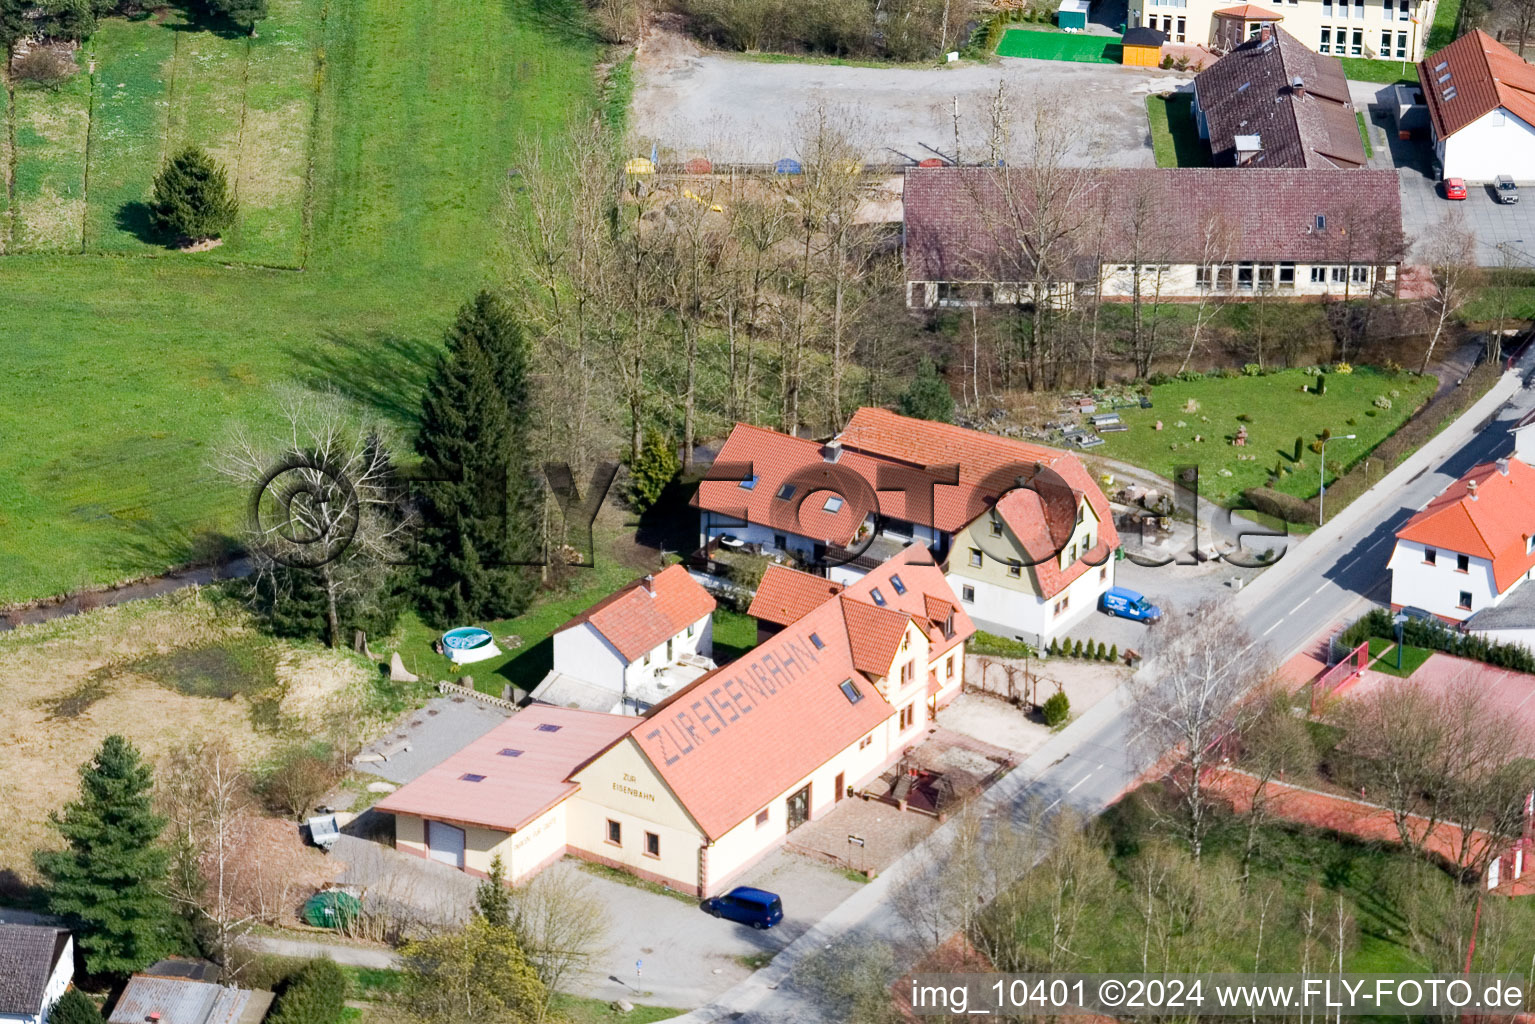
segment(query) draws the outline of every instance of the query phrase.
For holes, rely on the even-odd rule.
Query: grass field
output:
[[[1415,63],[1411,61],[1391,60],[1350,57],[1340,58],[1346,78],[1355,81],[1389,84],[1400,82],[1415,83],[1419,80]]]
[[[1369,666],[1374,670],[1402,678],[1410,677],[1434,652],[1430,650],[1409,645],[1401,645],[1401,668],[1397,668],[1397,644],[1393,641],[1371,636],[1369,640],[1369,652],[1372,659],[1377,659]]]
[[[1396,375],[1358,366],[1349,374],[1328,373],[1325,393],[1317,396],[1310,389],[1314,379],[1297,369],[1259,376],[1168,383],[1151,388],[1153,408],[1120,410],[1129,431],[1104,435],[1107,443],[1094,451],[1171,477],[1174,466],[1199,464],[1201,494],[1219,503],[1235,499],[1247,488],[1262,486],[1277,463],[1285,470],[1275,486],[1281,491],[1307,499],[1318,490],[1319,456],[1308,448],[1326,428],[1341,438],[1326,445],[1328,476],[1332,480],[1397,429],[1434,390],[1435,378],[1405,373]],[[1237,448],[1231,440],[1240,426],[1247,428],[1247,445]],[[1373,407],[1377,396],[1386,396],[1392,407],[1387,411]],[[1302,459],[1293,462],[1295,437],[1303,439]],[[1194,411],[1185,411],[1190,400],[1198,404]],[[1341,439],[1350,432],[1358,435],[1356,440]]]
[[[1122,50],[1118,37],[1101,35],[1068,33],[1038,29],[1012,28],[1005,33],[996,51],[1001,56],[1066,61],[1121,64]]]
[[[1211,156],[1208,144],[1199,137],[1197,124],[1193,114],[1191,95],[1181,94],[1149,95],[1146,100],[1153,148],[1158,167],[1211,167]]]
[[[143,200],[167,131],[179,139],[225,127],[212,146],[236,146],[226,129],[237,115],[222,75],[245,62],[243,151],[292,152],[238,174],[247,195],[283,193],[300,184],[299,203],[250,204],[230,243],[209,254],[136,257],[18,253],[0,259],[0,350],[6,369],[0,389],[0,605],[161,570],[196,555],[205,537],[231,529],[242,501],[210,471],[211,451],[237,420],[260,426],[273,408],[276,381],[329,382],[389,418],[408,423],[450,314],[476,287],[494,279],[502,187],[521,141],[557,135],[595,100],[594,46],[577,7],[553,0],[444,5],[425,0],[281,0],[244,57],[228,48],[239,42],[145,23],[107,19],[90,45],[99,58],[88,202],[74,193],[67,118],[44,118],[28,105],[54,98],[18,90],[15,115],[39,127],[36,138],[18,131],[19,168],[15,213],[20,237],[66,238],[82,230],[98,251],[155,253],[116,219],[124,204]],[[233,263],[232,254],[275,263],[308,251],[303,273]],[[34,197],[45,195],[68,216],[42,217]],[[58,100],[78,105],[80,76]]]

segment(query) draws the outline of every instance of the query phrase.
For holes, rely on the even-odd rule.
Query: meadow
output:
[[[205,552],[234,527],[242,502],[212,469],[213,453],[237,421],[258,428],[273,414],[277,382],[331,384],[402,426],[409,423],[452,311],[478,287],[496,281],[504,182],[521,143],[556,138],[598,99],[593,69],[597,50],[579,5],[563,0],[512,0],[491,4],[442,4],[424,0],[276,0],[256,40],[225,38],[167,15],[141,21],[105,20],[80,57],[99,61],[55,94],[18,88],[9,115],[17,129],[14,194],[6,203],[8,254],[0,258],[0,358],[7,369],[0,384],[0,605],[163,570]],[[241,219],[225,245],[204,254],[173,253],[142,240],[137,220],[162,152],[196,140],[226,162],[243,198]]]

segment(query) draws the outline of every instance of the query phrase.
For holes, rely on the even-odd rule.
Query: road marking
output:
[[[1278,628],[1282,621],[1277,621],[1261,634],[1265,637]]]
[[[1351,561],[1346,565],[1340,567],[1340,572],[1347,572],[1353,565],[1358,563],[1362,558],[1362,556],[1356,556],[1356,558]]]
[[[1321,585],[1312,592],[1314,595],[1319,593],[1329,585],[1325,580]]]
[[[1080,780],[1067,790],[1068,795],[1073,792],[1090,778],[1095,773],[1090,771],[1087,775],[1083,776]]]
[[[1312,598],[1308,596],[1291,609],[1288,614],[1292,614],[1292,615],[1308,602]]]

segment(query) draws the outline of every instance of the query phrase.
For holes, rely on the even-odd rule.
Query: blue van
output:
[[[1162,612],[1159,607],[1148,602],[1142,594],[1127,588],[1115,587],[1105,592],[1100,601],[1100,609],[1108,614],[1148,623],[1154,623],[1162,619]]]
[[[780,897],[774,893],[751,887],[737,887],[722,895],[704,900],[701,904],[703,910],[715,917],[727,919],[759,929],[771,928],[782,920],[783,912]]]

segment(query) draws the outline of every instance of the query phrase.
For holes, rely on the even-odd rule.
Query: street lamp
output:
[[[1399,672],[1402,667],[1402,649],[1404,641],[1404,625],[1408,617],[1403,613],[1398,613],[1393,617],[1396,639],[1396,667]]]
[[[1354,439],[1356,435],[1350,434],[1323,438],[1321,442],[1321,456],[1319,474],[1319,527],[1325,524],[1325,444],[1332,440],[1345,439]]]

